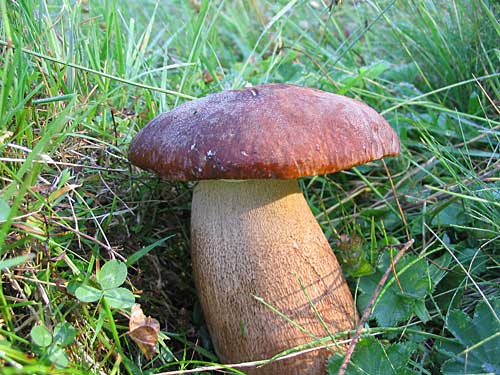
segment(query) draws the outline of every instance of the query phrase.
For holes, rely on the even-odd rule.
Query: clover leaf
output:
[[[76,335],[76,329],[70,324],[66,322],[62,322],[57,324],[54,328],[54,335],[53,333],[54,342],[61,346],[67,346],[73,343]]]
[[[116,260],[112,260],[108,262],[97,272],[96,277],[97,281],[103,289],[109,289],[116,288],[120,286],[125,282],[127,275],[127,268],[126,264],[120,261]]]
[[[44,326],[36,326],[31,329],[31,336],[34,347],[34,351],[59,368],[63,368],[67,367],[69,363],[69,359],[64,349],[67,346],[73,344],[76,334],[76,329],[70,324],[66,322],[62,322],[55,325],[53,334]]]
[[[130,308],[135,302],[135,298],[131,291],[120,286],[125,282],[127,275],[127,267],[125,263],[117,260],[112,260],[108,262],[97,272],[96,277],[97,282],[100,288],[97,288],[87,284],[80,284],[75,291],[75,295],[80,301],[88,303],[97,301],[104,297],[112,308]]]
[[[90,302],[94,302],[98,300],[102,297],[103,293],[103,291],[101,290],[85,284],[81,284],[81,285],[77,287],[75,291],[75,295],[80,301],[88,303]]]
[[[51,345],[52,341],[52,336],[48,329],[44,326],[36,326],[31,329],[31,337],[34,344],[40,347],[47,347]]]
[[[109,304],[111,308],[127,308],[133,306],[135,302],[135,298],[131,291],[125,288],[120,287],[116,288],[108,289],[104,291],[104,296]]]

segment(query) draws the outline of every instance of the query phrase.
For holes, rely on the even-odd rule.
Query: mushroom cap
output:
[[[242,179],[289,179],[335,172],[388,156],[396,155],[400,152],[399,138],[382,116],[366,104],[353,99],[315,89],[285,84],[268,84],[239,90],[227,90],[185,103],[155,118],[136,135],[129,150],[129,158],[132,163],[144,169],[153,170],[163,178],[173,180]]]

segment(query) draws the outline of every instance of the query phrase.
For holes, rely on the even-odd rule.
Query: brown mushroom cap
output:
[[[135,137],[129,151],[129,158],[132,163],[144,169],[153,170],[165,179],[178,180],[237,179],[264,179],[268,178],[289,179],[335,172],[387,156],[397,155],[400,150],[398,137],[384,118],[367,105],[356,100],[314,89],[285,84],[270,84],[239,90],[228,90],[186,103],[155,118]]]

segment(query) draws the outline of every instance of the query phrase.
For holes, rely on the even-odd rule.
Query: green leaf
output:
[[[394,273],[391,273],[375,305],[372,314],[380,326],[391,326],[401,321],[409,319],[413,314],[417,314],[423,318],[428,318],[428,314],[422,305],[427,295],[433,288],[432,281],[427,274],[428,265],[424,259],[419,259],[414,256],[405,255],[396,265],[398,279],[402,289],[400,289],[398,284],[394,278]],[[380,260],[375,273],[360,279],[360,287],[361,293],[358,299],[358,306],[361,312],[366,308],[373,292],[385,271],[390,265],[391,258],[388,253],[384,253]]]
[[[75,295],[76,289],[80,286],[82,285],[81,282],[74,280],[68,281],[66,289],[69,294]]]
[[[280,75],[283,82],[292,82],[294,81],[303,74],[303,68],[304,67],[299,64],[292,62],[285,62],[281,64],[280,64],[277,70]]]
[[[450,247],[454,252],[456,256],[459,261],[468,271],[473,277],[480,274],[486,270],[487,263],[489,262],[489,256],[483,252],[479,250],[470,248],[464,248],[461,246],[456,246],[450,245]],[[457,270],[462,272],[460,266],[456,265]]]
[[[429,275],[432,280],[434,286],[438,284],[448,273],[448,268],[451,262],[452,258],[449,252],[445,252],[442,256],[438,258],[433,260],[432,264],[429,265]]]
[[[76,329],[70,324],[66,322],[61,322],[56,325],[54,329],[54,342],[61,346],[66,346],[72,344],[76,335]]]
[[[438,225],[443,225],[447,226],[452,225],[463,225],[467,223],[467,216],[464,210],[463,206],[457,203],[453,203],[440,208],[439,208],[432,220],[431,223],[433,226]]]
[[[55,346],[50,349],[50,351],[48,357],[49,361],[59,368],[65,368],[67,367],[69,363],[69,359],[65,351],[61,347]]]
[[[75,291],[75,295],[80,301],[88,303],[90,302],[94,302],[98,300],[102,297],[103,293],[104,292],[100,290],[85,284],[81,284]]]
[[[432,319],[425,305],[425,301],[419,301],[414,304],[414,312],[421,321],[425,323],[426,322]]]
[[[385,79],[387,79],[393,82],[402,82],[413,83],[416,79],[418,75],[418,71],[417,67],[415,63],[411,62],[406,64],[398,64],[394,65],[388,70],[384,72],[383,77]],[[417,95],[416,93],[412,93],[413,95]]]
[[[125,288],[116,288],[112,289],[104,290],[104,296],[109,304],[111,308],[128,308],[132,306],[135,302],[135,298],[131,291]]]
[[[34,254],[30,253],[30,254],[23,255],[10,258],[0,261],[0,270],[7,269],[11,268],[24,263],[34,257]]]
[[[465,312],[458,310],[453,310],[449,312],[446,320],[446,327],[458,341],[461,345],[443,345],[442,348],[448,353],[451,358],[444,363],[442,367],[442,372],[447,375],[464,374],[473,374],[500,373],[500,358],[499,354],[500,342],[500,322],[498,318],[500,315],[500,298],[491,302],[492,310],[484,301],[478,304],[475,311],[473,320]]]
[[[355,268],[350,269],[349,273],[354,277],[359,277],[368,275],[372,273],[373,273],[373,268],[369,262],[365,259],[360,259],[360,261],[356,266]]]
[[[175,235],[170,235],[155,242],[149,245],[144,247],[131,255],[127,258],[126,265],[129,266],[135,263],[144,256],[151,251],[157,247],[162,245],[165,241],[173,237]]]
[[[6,221],[10,213],[11,209],[8,203],[1,197],[0,198],[0,221]]]
[[[345,236],[341,236],[341,238],[336,244],[336,253],[342,265],[343,271],[354,277],[361,277],[373,273],[374,269],[368,260],[368,253],[370,252],[369,245],[366,245],[362,237],[355,234],[353,235]]]
[[[366,78],[371,79],[375,79],[379,77],[381,75],[387,70],[391,68],[390,64],[388,62],[382,61],[375,61],[369,65],[360,68],[360,75],[364,76]]]
[[[405,344],[395,344],[387,346],[382,345],[379,341],[372,337],[368,337],[361,339],[358,343],[347,368],[346,375],[407,375],[414,373],[406,368],[412,352],[412,346]],[[330,358],[328,364],[328,374],[333,375],[338,373],[344,357],[345,356],[337,353]]]
[[[126,278],[127,274],[127,268],[126,264],[120,261],[116,260],[111,260],[104,265],[96,275],[97,281],[103,289],[109,289],[116,288],[123,284]]]
[[[45,326],[34,326],[31,330],[31,337],[34,344],[40,347],[48,347],[52,342],[52,335],[49,331]]]

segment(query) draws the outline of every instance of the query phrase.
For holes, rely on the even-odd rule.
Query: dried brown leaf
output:
[[[145,316],[139,304],[134,304],[132,308],[131,315],[129,322],[129,330],[128,334],[131,338],[138,346],[144,354],[147,359],[151,359],[156,352],[156,347],[158,339],[158,334],[160,330],[160,324],[156,319]]]

